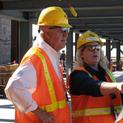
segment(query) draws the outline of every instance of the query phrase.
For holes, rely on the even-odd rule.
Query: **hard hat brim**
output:
[[[97,42],[98,43],[102,46],[104,45],[104,43],[100,41],[92,41],[94,42],[90,41],[86,41],[84,44],[83,42],[77,45],[77,49],[81,47],[82,46],[87,45],[85,44]]]

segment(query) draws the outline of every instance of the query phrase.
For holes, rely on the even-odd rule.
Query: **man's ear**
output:
[[[40,26],[40,32],[42,35],[42,36],[46,38],[47,36],[48,38],[48,33],[49,29],[48,28],[50,27],[46,26]]]

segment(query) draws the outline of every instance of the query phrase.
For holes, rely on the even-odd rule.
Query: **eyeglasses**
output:
[[[70,29],[70,28],[63,27],[51,26],[53,27],[49,27],[49,29],[55,29],[60,28],[62,32],[69,33]]]
[[[100,45],[86,45],[85,47],[84,45],[84,50],[86,48],[90,51],[92,52],[96,50],[99,51],[100,51],[101,47]]]

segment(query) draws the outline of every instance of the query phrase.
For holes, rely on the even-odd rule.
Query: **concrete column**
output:
[[[32,43],[32,27],[30,23],[28,22],[20,22],[19,37],[19,60],[20,62],[23,56],[30,47]]]
[[[75,57],[76,59],[76,55],[77,45],[77,41],[79,37],[79,34],[77,33],[75,33]]]
[[[11,62],[11,20],[6,18],[3,17],[5,16],[1,17],[0,18],[0,64],[7,64]]]
[[[67,44],[66,47],[66,71],[68,75],[71,70],[73,66],[73,31],[70,31],[68,38]]]

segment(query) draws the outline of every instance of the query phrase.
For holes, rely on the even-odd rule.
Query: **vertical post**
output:
[[[79,34],[77,33],[75,33],[75,57],[76,59],[76,55],[77,45],[77,39],[79,38]]]
[[[120,41],[117,41],[116,44],[116,70],[121,70],[122,69],[120,63]]]
[[[67,76],[69,74],[73,66],[73,31],[70,31],[68,38],[67,44],[66,47],[66,68]]]
[[[109,62],[109,66],[111,62],[111,43],[109,39],[106,39],[106,55]]]

